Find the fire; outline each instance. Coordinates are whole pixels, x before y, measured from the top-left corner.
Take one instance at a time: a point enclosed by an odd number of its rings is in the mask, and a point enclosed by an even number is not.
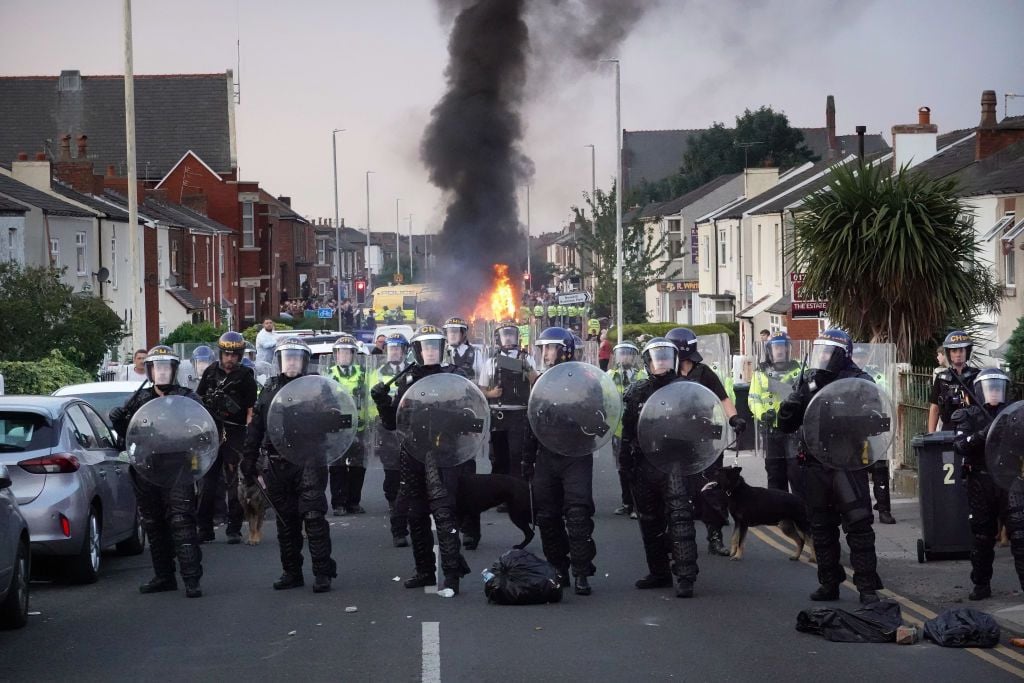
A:
[[[509,267],[505,264],[493,264],[494,275],[491,288],[482,294],[478,299],[472,315],[472,320],[480,320],[499,321],[507,319],[515,319],[517,310],[517,296],[509,276]]]

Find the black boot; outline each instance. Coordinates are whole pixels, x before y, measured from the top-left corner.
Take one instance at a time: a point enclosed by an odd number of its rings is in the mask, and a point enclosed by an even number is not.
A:
[[[992,594],[990,584],[975,584],[972,591],[969,595],[969,600],[976,601],[989,598]]]
[[[168,576],[156,576],[146,583],[139,586],[139,593],[146,594],[170,591],[176,591],[178,587],[174,575]]]
[[[429,586],[436,585],[436,574],[430,573],[418,573],[404,582],[405,589],[419,588]]]
[[[273,587],[276,590],[285,590],[304,586],[304,579],[302,574],[296,574],[284,572],[278,580],[274,582]]]
[[[331,589],[331,577],[326,575],[316,575],[314,578],[313,593],[320,593],[329,592]]]
[[[479,537],[466,535],[462,540],[462,545],[464,549],[469,550],[476,550],[478,546],[479,542]]]
[[[881,601],[876,591],[872,590],[867,590],[865,591],[861,591],[859,595],[859,600],[862,605],[867,605]]]
[[[187,598],[195,598],[202,597],[203,593],[199,585],[199,579],[185,579],[185,594]]]
[[[403,548],[409,546],[409,541],[407,535],[393,535],[393,546],[397,548]]]
[[[709,529],[708,534],[708,553],[711,555],[715,555],[727,557],[731,554],[729,549],[724,546],[722,533],[721,529]]]
[[[687,579],[679,578],[676,587],[676,596],[680,598],[692,598],[694,593],[694,583]]]
[[[575,579],[574,591],[576,595],[585,596],[591,595],[592,591],[587,576],[577,576]]]
[[[895,524],[896,522],[890,511],[886,510],[879,510],[878,515],[879,523],[884,524]]]
[[[839,600],[839,586],[832,584],[822,584],[810,596],[811,601],[834,601]]]
[[[635,587],[642,590],[669,587],[673,584],[671,575],[661,575],[649,574],[635,582]]]

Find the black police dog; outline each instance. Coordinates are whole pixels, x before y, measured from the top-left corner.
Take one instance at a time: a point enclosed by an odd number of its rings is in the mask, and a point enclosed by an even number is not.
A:
[[[736,523],[731,541],[731,560],[742,560],[745,537],[750,526],[778,525],[781,531],[797,544],[796,552],[789,559],[798,560],[803,549],[810,539],[810,528],[805,503],[798,497],[785,491],[749,486],[740,474],[742,467],[722,467],[715,480],[727,495],[729,511]],[[813,545],[810,559],[814,561]]]
[[[459,479],[459,483],[456,514],[460,517],[470,514],[478,514],[502,504],[507,505],[509,518],[524,534],[523,542],[513,547],[523,549],[531,542],[535,534],[531,526],[531,511],[529,487],[525,481],[513,476],[498,474],[464,474]]]

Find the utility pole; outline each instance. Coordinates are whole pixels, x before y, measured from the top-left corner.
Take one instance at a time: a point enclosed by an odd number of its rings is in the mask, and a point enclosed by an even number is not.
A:
[[[622,196],[623,192],[621,175],[622,165],[621,93],[621,76],[620,61],[616,59],[606,59],[601,61],[615,64],[615,97],[616,119],[616,219],[616,262],[615,269],[616,291],[616,324],[621,338],[623,326],[623,286],[622,277],[623,255],[622,204]]]
[[[530,238],[531,222],[530,199],[530,186],[527,182],[526,189],[526,239],[527,261],[527,270],[528,276],[527,281],[528,287],[528,291],[531,291],[532,287],[531,249]]]
[[[126,124],[126,151],[128,194],[128,208],[129,258],[131,265],[131,325],[133,350],[148,347],[146,332],[146,320],[141,304],[142,278],[140,272],[138,241],[141,234],[144,238],[144,231],[139,229],[138,218],[138,195],[136,161],[133,56],[131,0],[124,0],[123,18],[124,28],[124,88]]]
[[[400,199],[397,197],[395,201],[396,211],[396,269],[397,273],[401,274],[401,260],[400,237],[400,229],[399,206]]]
[[[367,235],[365,264],[366,278],[366,295],[372,294],[371,277],[371,268],[370,264],[371,248],[370,211],[370,176],[374,171],[367,170],[365,174],[366,180],[366,229]]]
[[[338,331],[342,332],[342,317],[340,313],[341,299],[341,251],[340,228],[339,205],[339,197],[337,173],[337,157],[336,134],[345,131],[345,129],[333,129],[332,134],[333,172],[334,186],[334,200],[335,216],[334,221],[336,244],[335,254],[336,268],[336,282],[338,314]]]
[[[414,274],[413,246],[412,231],[412,222],[413,214],[408,214],[408,230],[409,252],[410,281],[412,281]]]

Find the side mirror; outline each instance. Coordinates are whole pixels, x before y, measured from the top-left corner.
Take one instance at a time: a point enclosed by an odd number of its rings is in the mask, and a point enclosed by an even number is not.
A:
[[[0,489],[10,488],[12,484],[12,480],[6,465],[0,464]]]

